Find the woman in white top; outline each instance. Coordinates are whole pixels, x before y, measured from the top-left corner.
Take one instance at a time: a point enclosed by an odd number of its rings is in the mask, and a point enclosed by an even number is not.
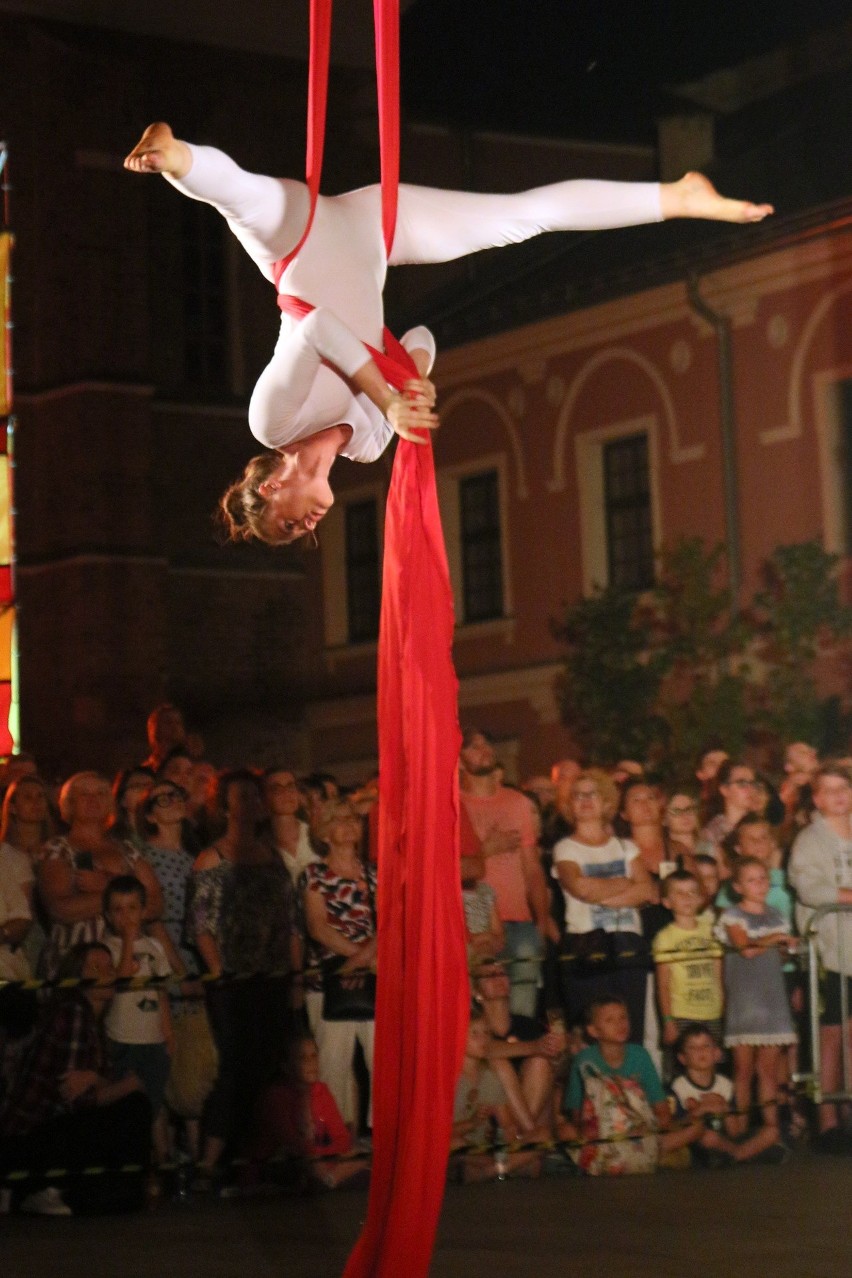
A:
[[[555,845],[553,873],[562,886],[565,901],[566,955],[560,964],[562,990],[569,1024],[577,1022],[590,1002],[604,995],[620,995],[628,1004],[632,1041],[642,1043],[648,966],[638,959],[634,965],[616,966],[611,961],[591,959],[572,960],[570,956],[583,950],[583,942],[570,940],[602,931],[612,936],[641,936],[640,907],[656,900],[656,889],[634,842],[613,836],[611,822],[618,807],[618,791],[612,779],[600,769],[582,771],[573,784],[570,803],[575,832]]]
[[[391,389],[365,346],[382,347],[383,293],[387,265],[449,261],[482,249],[522,241],[549,230],[589,230],[643,224],[682,216],[741,222],[761,221],[772,207],[725,199],[698,173],[671,184],[568,181],[513,195],[442,191],[403,184],[399,189],[397,226],[389,257],[382,238],[381,191],[376,185],[334,197],[319,197],[310,234],[282,272],[275,268],[299,245],[309,214],[309,195],[304,183],[247,173],[218,149],[178,141],[166,123],[151,124],[124,163],[136,173],[161,173],[185,195],[215,206],[263,274],[286,296],[312,304],[316,309],[300,320],[285,312],[273,356],[257,382],[249,408],[249,425],[256,438],[274,452],[250,461],[242,478],[225,493],[220,507],[233,539],[256,537],[275,545],[311,533],[335,500],[327,477],[338,454],[366,463],[379,457],[395,434],[422,443],[413,430],[435,427],[434,389],[427,378],[434,358],[434,341],[426,328],[416,328],[401,339],[418,369],[402,395]]]

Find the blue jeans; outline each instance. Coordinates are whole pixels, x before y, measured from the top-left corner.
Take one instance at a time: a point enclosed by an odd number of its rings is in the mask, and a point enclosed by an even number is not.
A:
[[[511,984],[510,997],[510,1013],[531,1017],[535,1015],[542,969],[541,959],[544,953],[544,939],[534,923],[523,921],[503,921],[506,943],[501,958],[505,961]]]

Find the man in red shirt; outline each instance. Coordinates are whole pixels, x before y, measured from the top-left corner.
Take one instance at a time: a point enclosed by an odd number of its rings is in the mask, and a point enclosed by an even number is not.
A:
[[[506,957],[511,981],[510,1006],[514,1014],[534,1016],[545,938],[558,939],[558,930],[549,913],[549,897],[540,858],[538,817],[532,802],[519,791],[501,784],[497,757],[491,739],[481,729],[471,728],[464,735],[460,759],[461,798],[466,813],[480,841],[485,873],[484,877],[496,894],[497,910],[506,934]]]

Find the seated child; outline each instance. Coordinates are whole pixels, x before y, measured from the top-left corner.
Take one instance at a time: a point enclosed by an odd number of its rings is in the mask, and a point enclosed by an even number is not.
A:
[[[169,1160],[169,1129],[164,1097],[170,1068],[173,1040],[167,990],[149,986],[143,988],[117,991],[105,1018],[105,1028],[115,1069],[119,1076],[135,1074],[141,1082],[150,1102],[153,1119],[152,1137],[156,1157],[161,1164]],[[145,886],[132,875],[120,875],[111,880],[103,893],[103,913],[109,931],[104,940],[113,961],[116,978],[171,976],[171,968],[161,943],[146,934],[143,917],[147,899]]]
[[[282,1077],[266,1089],[259,1102],[254,1134],[247,1151],[252,1171],[248,1182],[257,1181],[260,1165],[274,1159],[286,1166],[288,1160],[307,1160],[309,1178],[328,1189],[334,1189],[346,1183],[352,1188],[363,1187],[369,1178],[369,1165],[366,1159],[355,1155],[352,1136],[341,1115],[331,1091],[319,1078],[319,1056],[316,1042],[309,1033],[302,1033],[294,1042]]]
[[[734,1090],[732,1080],[716,1071],[722,1053],[706,1025],[695,1023],[684,1030],[678,1039],[676,1051],[681,1070],[669,1088],[676,1119],[700,1118],[709,1120],[709,1129],[719,1134],[719,1141],[709,1145],[699,1142],[692,1146],[693,1160],[701,1165],[712,1165],[715,1154],[736,1162],[745,1162],[771,1149],[787,1155],[786,1147],[776,1144],[776,1137],[771,1127],[764,1125],[752,1136],[740,1141],[729,1139],[736,1135],[736,1125],[731,1112]]]
[[[667,1064],[673,1066],[671,1049],[686,1026],[698,1022],[705,1025],[715,1041],[721,1042],[723,1001],[722,949],[712,936],[712,925],[709,920],[699,919],[702,901],[701,888],[697,877],[685,871],[676,871],[661,882],[662,898],[674,915],[674,921],[657,933],[653,943],[657,997],[663,1024],[662,1043],[669,1050]]]
[[[503,1163],[492,1146],[499,1131],[507,1143],[521,1138],[533,1141],[545,1134],[537,1129],[523,1097],[517,1077],[510,1068],[503,1079],[498,1078],[489,1060],[491,1035],[481,1009],[475,1008],[471,1014],[464,1059],[455,1094],[451,1151],[459,1151],[463,1181],[483,1180],[511,1174],[538,1175],[542,1163],[539,1152],[526,1150],[508,1153]],[[487,1151],[467,1150],[468,1146],[489,1146]]]
[[[592,1175],[618,1175],[654,1172],[662,1156],[670,1156],[698,1141],[707,1147],[718,1147],[720,1138],[716,1132],[706,1131],[699,1118],[675,1129],[659,1076],[646,1049],[630,1042],[630,1026],[627,1006],[621,998],[610,996],[593,1001],[586,1010],[586,1033],[592,1044],[575,1056],[563,1104],[563,1113],[557,1133],[560,1140],[589,1142],[569,1151],[580,1170]]]

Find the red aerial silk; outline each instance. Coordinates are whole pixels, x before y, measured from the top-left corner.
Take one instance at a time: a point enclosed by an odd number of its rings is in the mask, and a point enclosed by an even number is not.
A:
[[[452,595],[437,498],[431,441],[420,444],[398,441],[386,511],[378,669],[379,794],[378,970],[373,1088],[373,1165],[367,1221],[345,1270],[345,1278],[420,1278],[428,1273],[445,1184],[455,1087],[461,1064],[468,1016],[469,990],[459,868],[457,762],[461,742],[457,714],[457,683],[451,655],[454,624]],[[383,233],[389,255],[395,227],[399,170],[399,0],[374,0],[382,174]],[[307,178],[312,207],[300,245],[275,267],[276,284],[305,239],[313,219],[321,168],[330,40],[331,0],[311,0],[311,49]],[[398,389],[418,373],[409,355],[385,328],[383,352],[367,347],[387,381]],[[288,313],[301,318],[314,308],[302,299],[282,295],[278,304]]]
[[[427,1274],[443,1195],[452,1121],[453,1098],[464,1046],[469,1000],[457,837],[458,809],[457,768],[460,739],[457,717],[457,686],[451,655],[453,632],[452,598],[437,501],[432,448],[400,440],[395,458],[386,515],[379,659],[379,870],[377,912],[379,927],[377,1010],[373,1086],[373,1173],[366,1226],[345,1270],[345,1278],[416,1278]]]

